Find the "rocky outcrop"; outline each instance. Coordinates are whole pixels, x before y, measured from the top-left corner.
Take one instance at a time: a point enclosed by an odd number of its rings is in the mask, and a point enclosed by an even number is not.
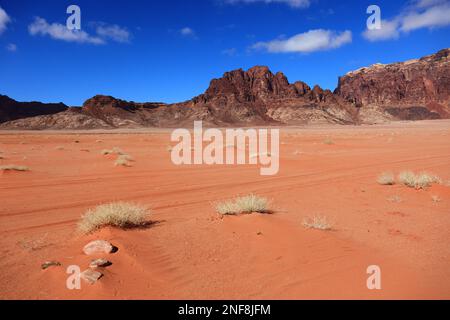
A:
[[[55,114],[38,116],[29,118],[24,118],[0,124],[0,129],[27,130],[43,130],[48,129],[61,130],[68,129],[66,130],[97,129],[112,129],[114,127],[100,119],[82,113],[80,108],[69,108],[68,110]]]
[[[359,116],[362,121],[373,122],[372,115],[379,114],[387,118],[411,120],[450,118],[450,49],[444,49],[435,54],[414,60],[386,65],[378,64],[351,72],[339,79],[339,84],[335,93],[352,104],[359,109]]]
[[[212,80],[210,85],[206,92],[192,100],[193,106],[206,106],[215,117],[225,123],[257,123],[292,124],[318,122],[352,123],[356,121],[355,109],[350,107],[348,103],[328,90],[324,90],[317,86],[312,89],[305,83],[300,81],[291,84],[283,73],[279,72],[274,74],[266,66],[257,66],[245,71],[241,69],[225,73],[222,78]]]

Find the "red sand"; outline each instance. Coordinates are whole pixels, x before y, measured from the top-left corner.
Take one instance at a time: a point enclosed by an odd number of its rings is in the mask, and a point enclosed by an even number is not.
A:
[[[255,166],[173,166],[167,147],[170,143],[170,130],[153,130],[134,132],[0,132],[0,165],[13,164],[30,166],[30,172],[5,172],[0,175],[0,299],[281,299],[348,299],[450,298],[450,187],[446,185],[450,179],[450,121],[425,121],[377,126],[348,127],[332,126],[282,129],[281,140],[280,174],[263,178]],[[151,208],[154,225],[146,229],[126,231],[108,228],[88,236],[77,235],[76,223],[89,207],[118,200],[141,203]],[[118,252],[107,257],[114,264],[106,269],[105,276],[93,285],[82,283],[82,290],[67,290],[65,268],[70,265],[86,267],[91,259],[82,253],[82,247],[92,239],[107,239],[119,248]],[[270,198],[275,213],[271,215],[258,214],[221,218],[215,212],[213,203],[249,192]],[[382,186],[376,183],[377,175],[385,171],[399,172],[403,170],[430,171],[441,177],[445,184],[417,191],[400,185]],[[136,159],[131,168],[114,167],[114,156],[102,156],[100,150],[118,146]],[[334,231],[307,230],[302,225],[303,218],[318,214],[334,222]],[[382,274],[382,290],[368,290],[366,269],[370,265],[380,265]],[[60,261],[64,266],[41,270],[40,264],[49,260]],[[334,140],[334,145],[323,144],[327,136]],[[388,201],[391,196],[398,196],[402,202]],[[440,202],[432,202],[432,196],[439,196]]]

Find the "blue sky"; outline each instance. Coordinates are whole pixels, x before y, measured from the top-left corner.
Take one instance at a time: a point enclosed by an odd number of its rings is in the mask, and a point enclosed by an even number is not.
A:
[[[212,78],[220,77],[224,72],[239,68],[247,69],[255,65],[268,65],[273,72],[283,71],[291,82],[302,80],[312,86],[316,84],[332,90],[336,87],[338,77],[352,70],[378,62],[387,63],[420,57],[450,46],[450,0],[373,1],[357,0],[343,1],[309,0],[169,0],[162,1],[50,0],[0,0],[0,92],[20,101],[64,102],[69,105],[80,105],[94,94],[106,94],[128,100],[174,102],[183,101],[204,92]],[[81,10],[81,31],[70,31],[66,29],[67,6],[77,4]],[[370,4],[376,4],[381,8],[382,30],[367,31],[366,22],[369,16],[366,11]]]

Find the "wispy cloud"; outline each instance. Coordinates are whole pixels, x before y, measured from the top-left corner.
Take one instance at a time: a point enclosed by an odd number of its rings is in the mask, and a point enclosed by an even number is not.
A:
[[[381,29],[367,30],[363,32],[363,37],[370,41],[379,41],[399,38],[402,34],[416,30],[425,28],[432,29],[450,25],[450,1],[446,0],[415,0],[397,16],[389,20],[382,20]]]
[[[110,39],[117,42],[122,43],[129,43],[130,41],[131,35],[129,31],[127,29],[114,24],[115,25],[110,25],[103,23],[102,23],[97,26],[96,31],[97,35],[102,38],[105,39]]]
[[[17,50],[17,45],[12,43],[11,43],[7,45],[6,48],[8,51],[12,52],[16,52]]]
[[[1,6],[0,8],[0,34],[1,34],[6,30],[7,26],[7,25],[11,20],[11,19],[6,12]]]
[[[221,54],[222,53],[224,55],[232,57],[237,55],[237,49],[235,48],[227,48],[229,49],[222,50]]]
[[[80,30],[70,30],[64,25],[56,23],[49,24],[44,18],[36,17],[34,21],[28,26],[29,33],[34,36],[37,35],[45,36],[49,36],[54,39],[69,42],[86,43],[99,45],[100,44],[105,44],[105,41],[99,37],[89,35],[89,34],[84,31]]]
[[[188,27],[185,27],[179,30],[179,31],[181,35],[188,37],[194,37],[196,36],[195,32],[192,28]]]
[[[306,8],[310,6],[311,2],[310,0],[225,0],[223,1],[227,4],[235,4],[242,3],[247,4],[256,3],[260,2],[268,4],[273,3],[283,3],[288,5],[293,8]]]
[[[101,22],[90,24],[95,27],[95,34],[90,34],[83,30],[69,30],[65,25],[57,23],[48,23],[44,18],[36,17],[34,21],[28,26],[29,33],[34,36],[40,35],[41,36],[48,36],[53,39],[62,41],[88,44],[101,45],[106,44],[109,40],[121,43],[126,43],[130,42],[131,34],[127,29],[116,25],[111,25]]]
[[[308,31],[307,32],[298,34],[287,39],[278,39],[266,42],[259,42],[250,47],[253,49],[262,49],[272,53],[287,53],[291,52],[308,53],[338,48],[348,43],[352,43],[352,34],[349,30],[341,32],[337,32],[332,30],[317,29]]]

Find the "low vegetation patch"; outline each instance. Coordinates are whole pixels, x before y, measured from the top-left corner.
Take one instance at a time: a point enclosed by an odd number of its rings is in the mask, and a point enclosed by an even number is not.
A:
[[[217,212],[223,215],[233,215],[255,213],[270,213],[270,210],[268,208],[268,199],[261,197],[251,194],[251,195],[240,197],[224,202],[217,204],[216,207]]]
[[[325,216],[314,216],[310,218],[306,218],[303,222],[303,226],[306,228],[311,229],[315,229],[319,230],[328,231],[332,230],[332,225]]]
[[[78,224],[78,230],[84,233],[89,233],[104,227],[109,226],[121,228],[125,229],[143,227],[149,224],[148,217],[150,213],[148,209],[142,206],[130,203],[122,202],[115,202],[117,203],[112,203],[101,205],[89,210],[82,216],[81,220]]]
[[[384,172],[386,173],[382,173],[377,179],[377,182],[381,185],[394,185],[395,183],[395,178],[393,173],[389,172]]]
[[[435,195],[434,195],[431,197],[433,202],[436,203],[437,203],[441,202],[441,198],[439,196]]]
[[[414,172],[410,171],[404,171],[399,174],[398,179],[403,185],[413,188],[420,189],[424,189],[431,186],[432,184],[437,183],[441,183],[441,179],[435,175],[434,174],[426,173],[415,174]]]
[[[0,171],[29,171],[29,168],[26,166],[8,165],[3,165],[5,166],[0,166]]]
[[[101,154],[106,155],[114,154],[119,155],[126,155],[126,153],[119,148],[117,147],[112,148],[114,149],[105,149],[101,151]]]
[[[123,154],[118,156],[118,160],[123,160],[132,162],[135,161],[133,157],[127,154]]]
[[[334,141],[329,137],[327,137],[323,142],[324,144],[329,145],[334,145]]]
[[[130,162],[127,159],[119,157],[120,158],[117,158],[114,164],[116,165],[114,166],[118,166],[131,167],[131,166]]]

